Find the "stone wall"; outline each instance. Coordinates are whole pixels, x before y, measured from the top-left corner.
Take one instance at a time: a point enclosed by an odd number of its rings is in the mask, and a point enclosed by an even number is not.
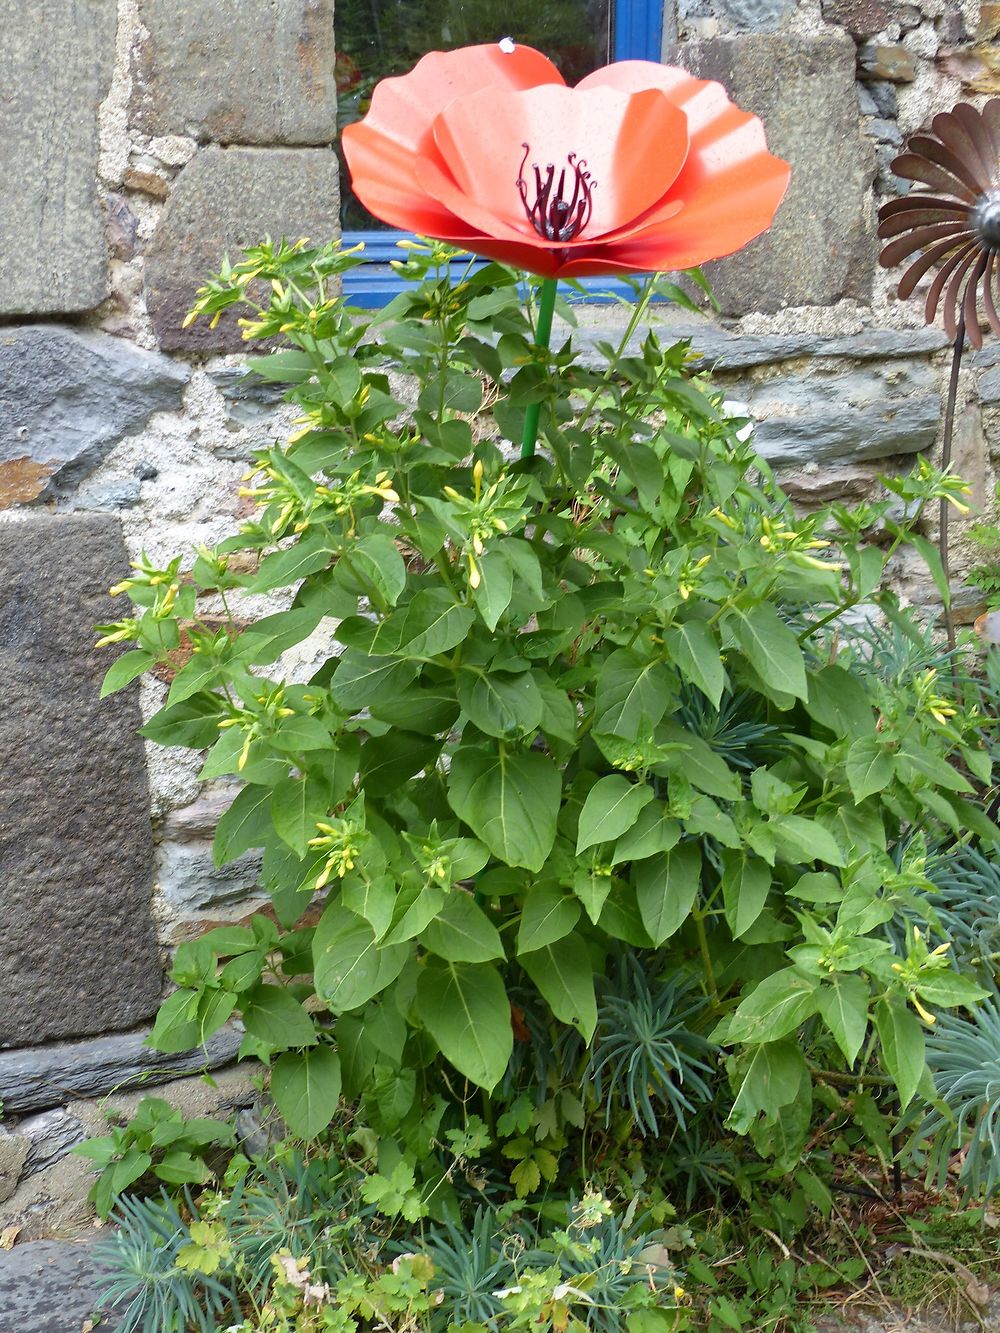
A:
[[[234,324],[180,326],[198,284],[229,253],[268,234],[332,236],[338,215],[333,0],[35,0],[27,25],[8,0],[0,136],[7,149],[0,218],[0,713],[0,1100],[0,1222],[25,1221],[36,1232],[64,1217],[87,1173],[64,1154],[100,1121],[94,1101],[111,1090],[231,1061],[239,1035],[225,1030],[206,1052],[162,1060],[140,1044],[161,993],[163,962],[171,947],[218,921],[240,920],[258,903],[253,856],[217,871],[209,855],[212,831],[233,790],[223,782],[199,788],[197,755],[141,747],[135,727],[160,702],[165,686],[153,680],[102,703],[96,695],[108,657],[91,649],[90,624],[114,617],[105,592],[142,550],[157,559],[227,535],[246,511],[237,489],[253,449],[280,434],[288,414],[271,389],[243,374]],[[757,441],[801,506],[873,494],[879,474],[938,444],[947,340],[891,296],[891,279],[876,267],[875,212],[881,196],[898,190],[889,166],[904,137],[955,101],[1000,91],[1000,5],[966,0],[680,0],[666,17],[667,59],[724,82],[740,103],[764,117],[772,147],[794,164],[793,188],[772,232],[711,273],[723,312],[714,320],[668,319],[758,419]],[[1000,440],[1000,351],[967,357],[959,389],[959,465],[984,505],[992,495],[992,450]],[[933,590],[906,556],[894,572],[902,593],[930,606]],[[597,338],[614,317],[607,306],[582,310],[583,337]],[[233,1106],[253,1096],[245,1081],[225,1084]]]

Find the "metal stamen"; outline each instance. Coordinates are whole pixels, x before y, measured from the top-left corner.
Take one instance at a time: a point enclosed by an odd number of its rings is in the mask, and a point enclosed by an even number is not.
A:
[[[593,208],[592,193],[597,183],[592,180],[584,159],[577,159],[575,152],[567,154],[567,167],[561,168],[557,181],[554,163],[546,164],[544,174],[537,163],[531,164],[534,175],[534,198],[529,200],[528,184],[524,178],[524,170],[530,151],[529,145],[523,142],[524,154],[516,183],[526,215],[537,234],[547,240],[560,242],[572,240],[580,234],[590,220]],[[567,175],[569,171],[571,188],[567,198]]]

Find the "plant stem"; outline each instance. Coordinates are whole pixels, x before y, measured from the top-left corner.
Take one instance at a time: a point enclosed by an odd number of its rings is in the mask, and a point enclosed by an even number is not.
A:
[[[593,412],[597,399],[613,373],[616,366],[624,354],[633,335],[646,315],[654,290],[657,274],[650,274],[646,280],[639,300],[635,305],[628,323],[617,348],[614,359],[600,384],[593,391],[585,406],[582,416],[576,424],[579,429],[585,426]]]
[[[702,961],[705,972],[705,978],[715,1005],[719,1004],[719,994],[706,932],[704,924],[704,912],[696,909],[692,914],[696,929]]]
[[[963,315],[958,324],[954,345],[945,415],[942,449],[942,471],[947,471],[951,463],[954,420],[960,364],[965,340],[965,321]],[[939,553],[944,581],[949,593],[949,599],[944,608],[945,625],[949,649],[954,650],[956,646],[956,639],[950,604],[949,529],[949,501],[943,497],[940,501],[939,520]]]
[[[549,345],[557,287],[556,279],[548,278],[542,281],[539,296],[539,304],[535,338],[536,346],[541,349],[547,349]],[[521,457],[525,459],[534,456],[539,423],[541,403],[532,403],[527,406],[522,439]]]

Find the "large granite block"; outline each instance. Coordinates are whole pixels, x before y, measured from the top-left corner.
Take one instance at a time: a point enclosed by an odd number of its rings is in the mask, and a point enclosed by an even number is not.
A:
[[[136,94],[135,123],[140,130],[151,135],[179,134],[227,144],[330,144],[336,135],[335,51],[332,0],[226,0],[139,0],[139,17],[149,35],[137,50],[134,68]]]
[[[98,108],[108,90],[112,74],[117,11],[115,0],[33,0],[29,7],[17,0],[3,0],[0,11],[3,27],[3,71],[0,77],[0,141],[3,145],[3,188],[0,194],[0,315],[85,311],[100,303],[107,291],[104,225],[97,188]]]
[[[305,236],[318,245],[339,232],[338,162],[334,152],[322,149],[207,148],[201,149],[177,177],[163,215],[146,253],[145,272],[148,305],[161,347],[166,350],[231,351],[244,349],[234,311],[225,312],[214,330],[204,318],[185,329],[180,326],[208,274],[218,272],[226,254],[235,264],[244,248],[260,243],[267,236],[295,241]]]
[[[12,326],[0,331],[0,510],[19,500],[30,499],[54,479],[59,486],[71,485],[86,475],[118,440],[142,428],[154,411],[179,409],[189,370],[159,353],[143,350],[122,339],[90,331],[78,331],[55,324]],[[19,494],[13,482],[35,483],[35,489]]]
[[[865,299],[870,293],[875,260],[875,244],[868,201],[875,167],[872,145],[861,135],[855,81],[855,46],[845,32],[831,32],[823,35],[753,34],[682,43],[670,57],[699,77],[720,81],[738,105],[762,118],[771,150],[792,164],[791,185],[771,230],[734,256],[706,268],[724,313],[772,312],[786,306],[827,305],[845,297]]]
[[[150,912],[152,845],[146,773],[134,690],[99,702],[99,686],[112,655],[93,649],[93,626],[122,614],[105,590],[128,570],[118,519],[109,516],[69,514],[0,521],[0,755],[4,756],[0,791],[0,1045],[18,1045],[125,1029],[148,1017],[156,1009],[161,987],[160,959]]]

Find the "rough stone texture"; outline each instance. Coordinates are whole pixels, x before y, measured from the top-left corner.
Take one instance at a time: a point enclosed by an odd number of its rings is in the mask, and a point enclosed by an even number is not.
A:
[[[723,371],[736,371],[804,358],[841,358],[866,361],[910,357],[940,350],[951,344],[943,331],[934,326],[910,330],[869,328],[860,333],[834,336],[808,331],[772,334],[744,334],[724,327],[710,319],[693,320],[688,316],[676,317],[668,313],[657,324],[658,335],[664,340],[689,338],[692,342],[693,366],[699,369],[716,368]],[[596,349],[596,343],[607,339],[607,330],[579,329],[573,341],[594,364],[604,363]],[[639,334],[629,349],[637,349],[644,334]],[[1000,380],[998,376],[997,393],[1000,398]]]
[[[938,429],[941,405],[935,372],[920,363],[901,363],[888,367],[875,365],[847,371],[834,367],[818,368],[809,376],[780,375],[742,390],[750,413],[758,422],[754,436],[755,447],[770,462],[787,465],[811,462],[848,462],[912,453],[932,446]]]
[[[975,512],[966,522],[975,520],[990,502],[990,492],[988,464],[988,450],[983,428],[982,411],[978,404],[969,403],[959,415],[954,429],[952,466],[956,474],[972,488],[967,499]],[[955,519],[958,515],[953,515],[952,522],[956,527]]]
[[[120,338],[53,325],[28,325],[0,329],[0,507],[36,496],[50,477],[58,489],[75,483],[95,467],[118,440],[141,429],[155,411],[179,409],[189,374],[187,368],[156,352],[145,351]]]
[[[11,1051],[0,1051],[0,1099],[8,1113],[48,1109],[75,1097],[102,1097],[113,1090],[141,1082],[142,1087],[175,1079],[177,1074],[216,1068],[235,1058],[242,1036],[233,1028],[226,1027],[211,1036],[204,1045],[188,1052],[168,1054],[152,1050],[143,1044],[148,1030]]]
[[[229,0],[222,6],[214,0],[139,0],[139,18],[151,35],[139,48],[135,68],[137,93],[134,116],[136,127],[150,135],[180,134],[228,144],[328,144],[336,134],[335,48],[332,0]]]
[[[254,425],[264,417],[272,415],[276,407],[284,402],[287,386],[266,380],[262,377],[239,367],[226,367],[209,373],[209,377],[219,390],[225,400],[227,415],[241,425]]]
[[[0,1044],[22,1044],[133,1027],[156,1008],[160,993],[160,959],[150,912],[152,845],[143,745],[136,732],[141,723],[134,691],[99,702],[98,691],[111,657],[93,650],[93,625],[116,618],[118,608],[105,591],[128,569],[119,520],[101,515],[34,516],[0,524],[0,679],[3,683],[0,737],[5,772],[0,787],[0,886],[4,905],[0,920]]]
[[[859,78],[904,83],[912,82],[916,76],[916,67],[912,53],[905,47],[897,45],[864,44],[857,52]]]
[[[260,886],[261,856],[255,852],[249,852],[222,867],[216,867],[213,860],[211,840],[199,840],[190,844],[164,844],[157,851],[157,884],[164,902],[175,912],[204,912],[231,902],[242,902]]]
[[[890,17],[889,7],[881,0],[822,0],[823,17],[828,21],[843,27],[856,36],[866,36],[880,32],[888,24]]]
[[[698,77],[720,80],[738,105],[758,115],[766,126],[770,150],[792,163],[791,185],[771,230],[735,256],[707,267],[715,293],[725,313],[770,312],[789,305],[829,304],[843,297],[865,298],[870,294],[875,255],[873,234],[864,203],[875,170],[871,145],[860,134],[855,87],[855,46],[845,32],[817,36],[750,34],[735,38],[722,37],[680,45],[675,58]]]
[[[319,243],[335,235],[339,228],[338,164],[334,153],[320,149],[224,149],[213,147],[201,149],[176,178],[162,218],[147,251],[145,274],[148,306],[161,347],[168,349],[235,351],[245,348],[233,313],[226,313],[213,331],[205,318],[182,330],[181,324],[207,274],[218,271],[225,254],[235,262],[244,247],[259,243],[263,237],[297,239],[303,235]]]
[[[29,13],[10,0],[4,5],[3,86],[0,96],[0,140],[3,144],[3,190],[0,199],[0,315],[84,311],[103,300],[107,289],[104,223],[97,189],[98,107],[107,92],[112,76],[117,11],[113,0],[33,0]]]
[[[980,401],[984,404],[992,405],[1000,402],[1000,365],[995,365],[979,376],[978,383],[978,390]]]
[[[17,1244],[11,1251],[0,1251],[0,1305],[3,1333],[80,1333],[95,1311],[106,1272],[95,1264],[87,1244],[69,1241],[39,1240]],[[100,1319],[100,1333],[112,1333],[122,1326],[119,1315],[103,1313]]]
[[[772,31],[780,27],[795,7],[795,0],[714,0],[713,8],[735,28],[748,31]]]
[[[31,1146],[31,1140],[26,1136],[3,1131],[0,1135],[0,1203],[6,1202],[14,1192],[21,1177],[23,1168]]]
[[[23,1119],[17,1124],[17,1134],[27,1139],[30,1145],[21,1174],[22,1179],[29,1177],[50,1166],[67,1155],[74,1146],[88,1137],[86,1127],[79,1117],[64,1108],[55,1108]]]

